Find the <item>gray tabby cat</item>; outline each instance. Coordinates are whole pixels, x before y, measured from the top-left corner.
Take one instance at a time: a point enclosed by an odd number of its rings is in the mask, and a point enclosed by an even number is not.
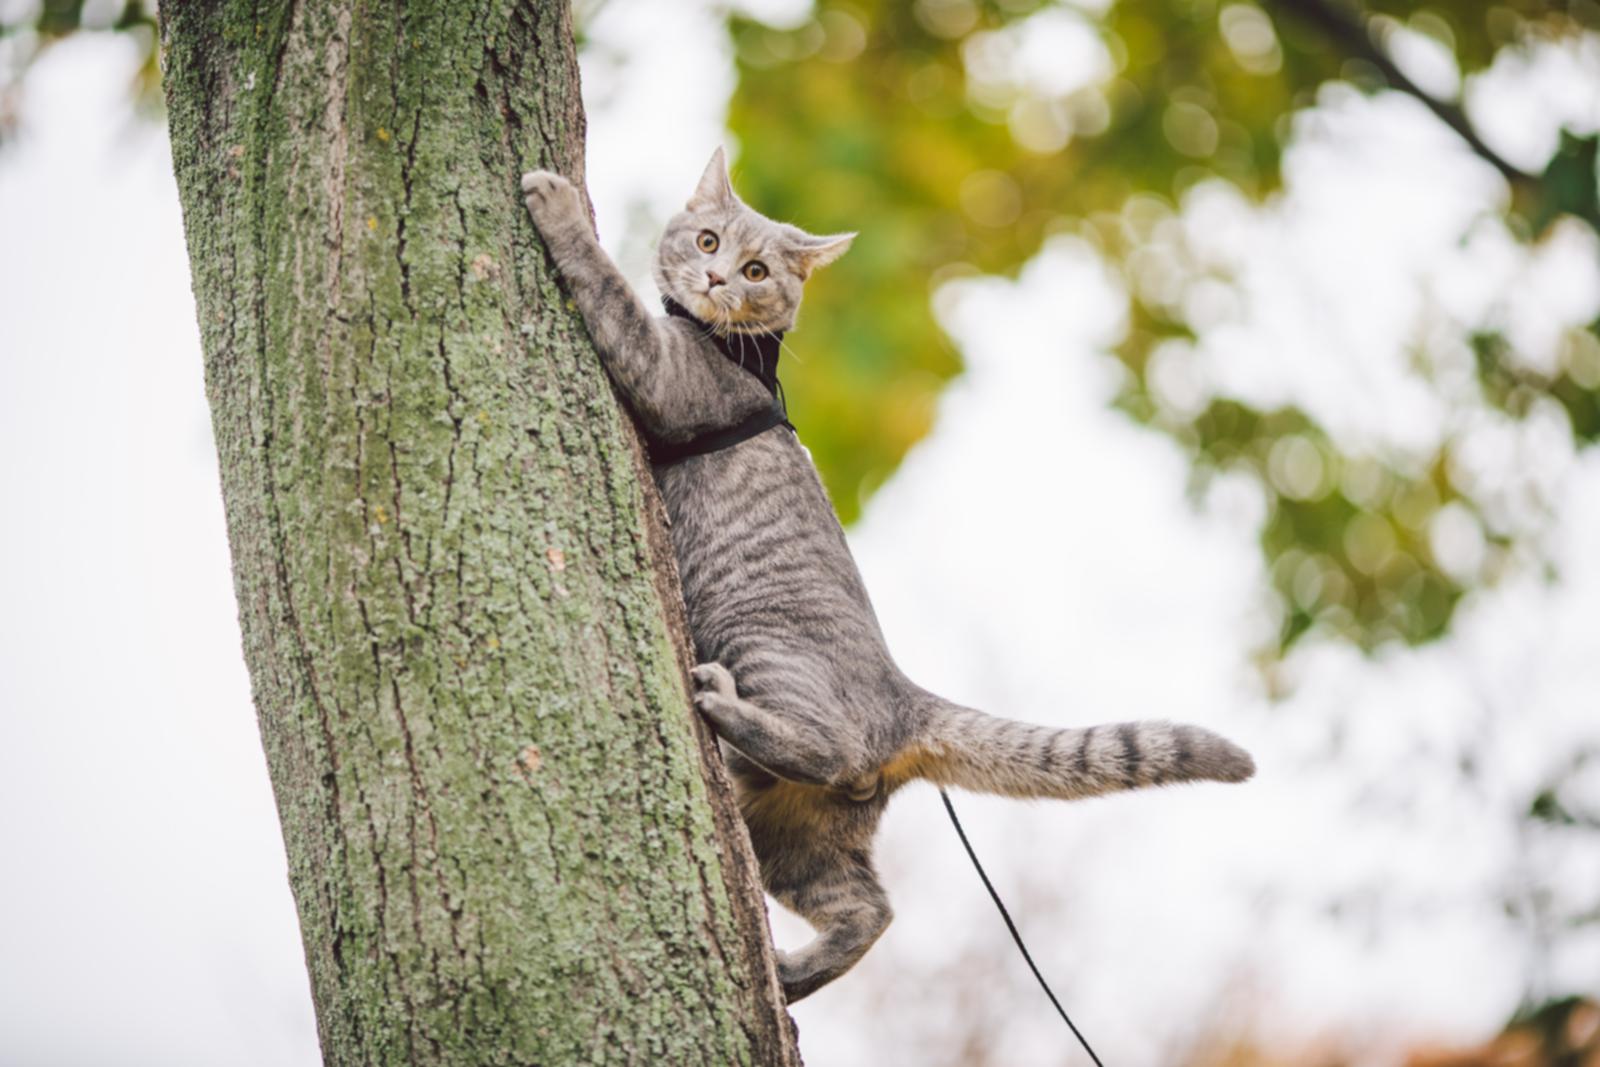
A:
[[[696,705],[721,737],[767,891],[814,926],[818,936],[801,951],[779,954],[779,975],[791,1003],[850,969],[885,930],[892,913],[871,861],[872,837],[890,795],[914,779],[1022,798],[1074,799],[1143,786],[1193,780],[1243,781],[1255,771],[1247,752],[1198,727],[1153,721],[1060,730],[998,718],[944,700],[909,681],[892,660],[838,522],[809,457],[789,427],[777,425],[730,447],[654,467],[668,513],[699,665],[693,672]],[[668,222],[655,263],[656,284],[694,318],[650,315],[595,239],[580,196],[565,177],[539,170],[522,176],[527,206],[608,370],[649,440],[667,448],[740,423],[775,403],[755,366],[742,366],[716,346],[741,345],[792,328],[808,274],[842,255],[855,235],[818,237],[756,214],[734,195],[719,148],[684,210]]]

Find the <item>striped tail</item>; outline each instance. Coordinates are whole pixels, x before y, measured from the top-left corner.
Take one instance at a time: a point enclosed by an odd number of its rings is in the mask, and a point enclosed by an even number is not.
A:
[[[1196,726],[1155,721],[1128,722],[1075,729],[1057,729],[1000,718],[940,701],[931,716],[914,759],[912,774],[939,784],[1019,798],[1076,799],[1148,786],[1198,780],[1241,782],[1255,774],[1254,762],[1247,752],[1218,735]]]

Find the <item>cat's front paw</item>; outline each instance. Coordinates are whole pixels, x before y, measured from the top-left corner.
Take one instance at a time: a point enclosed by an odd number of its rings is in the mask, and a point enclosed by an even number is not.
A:
[[[718,708],[737,700],[737,689],[732,675],[719,663],[712,662],[698,665],[690,671],[695,690],[693,699],[698,710],[714,716]]]
[[[543,170],[526,172],[520,180],[527,207],[535,223],[544,234],[557,226],[574,221],[583,222],[586,218],[581,196],[574,185],[562,175]]]

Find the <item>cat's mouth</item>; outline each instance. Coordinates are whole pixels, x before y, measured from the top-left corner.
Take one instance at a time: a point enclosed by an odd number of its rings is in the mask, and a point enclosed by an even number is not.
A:
[[[699,318],[721,331],[738,329],[744,325],[746,316],[744,309],[736,304],[726,304],[718,300],[710,288],[692,291],[685,306]]]
[[[695,317],[705,323],[717,333],[758,333],[765,332],[761,324],[753,321],[749,310],[732,294],[706,285],[701,277],[688,275],[681,271],[674,271],[669,274],[664,273],[660,280],[675,300]]]

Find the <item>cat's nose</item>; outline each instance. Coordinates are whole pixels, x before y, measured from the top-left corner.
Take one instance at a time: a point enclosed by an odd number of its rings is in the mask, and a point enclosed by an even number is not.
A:
[[[714,271],[707,270],[706,274],[710,288],[726,284],[726,280],[720,275]]]

